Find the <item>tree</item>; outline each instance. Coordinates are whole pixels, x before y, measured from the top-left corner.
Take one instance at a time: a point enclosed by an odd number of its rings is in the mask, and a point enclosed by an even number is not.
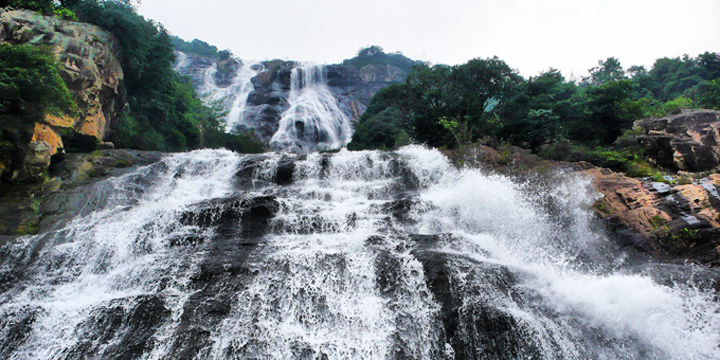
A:
[[[606,83],[599,87],[589,89],[587,93],[588,99],[587,107],[590,114],[588,121],[591,127],[592,131],[586,134],[585,140],[596,140],[603,144],[607,145],[613,143],[624,130],[630,127],[634,118],[633,114],[628,107],[629,98],[632,91],[632,87],[629,80],[620,80]]]
[[[702,79],[710,81],[711,80],[720,79],[720,54],[716,53],[705,52],[705,53],[698,55],[697,60],[696,59],[699,72],[699,75]]]
[[[711,109],[720,110],[720,78],[707,82],[703,82],[698,86],[696,98],[697,98],[699,103],[698,105],[703,108],[707,108]]]
[[[607,82],[626,79],[625,71],[623,69],[618,59],[614,57],[610,57],[603,61],[598,61],[598,66],[589,69],[590,77],[584,79],[587,84],[594,86],[600,86]]]
[[[378,54],[384,54],[383,49],[383,48],[377,45],[371,45],[373,46],[368,46],[360,49],[357,54],[358,57],[372,57]]]
[[[4,0],[0,2],[0,7],[11,6],[17,8],[22,8],[36,11],[40,12],[44,14],[52,14],[55,8],[54,0]]]

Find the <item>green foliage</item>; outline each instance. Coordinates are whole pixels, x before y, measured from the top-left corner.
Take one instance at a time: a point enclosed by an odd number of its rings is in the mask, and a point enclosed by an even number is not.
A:
[[[342,65],[355,67],[355,68],[359,69],[367,65],[388,65],[395,66],[404,70],[410,72],[414,66],[419,64],[418,62],[410,59],[405,56],[400,52],[397,52],[388,54],[383,51],[382,47],[376,45],[372,45],[359,49],[357,56],[351,59],[347,59],[342,62]]]
[[[574,83],[566,81],[557,69],[551,69],[521,83],[519,89],[508,103],[501,115],[502,119],[502,127],[497,135],[503,139],[513,144],[536,151],[542,146],[567,135],[563,133],[563,128],[572,123],[576,122],[583,117],[582,102],[578,88]]]
[[[618,59],[611,57],[604,61],[600,60],[597,67],[595,67],[589,70],[590,76],[591,77],[583,79],[585,83],[595,86],[600,86],[606,83],[616,81],[623,80],[627,78],[623,69]]]
[[[619,149],[611,150],[603,147],[589,148],[585,146],[566,141],[559,141],[544,148],[540,153],[542,157],[554,160],[561,161],[575,162],[584,161],[619,172],[625,172],[627,176],[634,177],[650,177],[660,173],[649,165],[644,159],[641,152],[636,149]]]
[[[692,99],[687,98],[683,97],[679,97],[675,99],[670,101],[665,104],[665,111],[669,114],[679,114],[682,110],[687,109],[693,109],[693,103]]]
[[[350,148],[389,146],[397,136],[407,135],[418,141],[434,146],[454,147],[471,141],[479,136],[494,135],[499,127],[498,115],[522,79],[504,62],[496,57],[488,59],[474,59],[465,64],[451,67],[443,65],[430,66],[425,64],[416,66],[403,84],[395,84],[382,90],[374,97],[365,113],[359,121],[353,141],[363,144],[352,144]],[[444,125],[442,119],[447,120]]]
[[[353,150],[376,149],[392,149],[409,144],[409,136],[405,129],[409,120],[404,112],[398,108],[387,105],[393,101],[382,96],[386,94],[388,97],[392,97],[394,89],[384,90],[383,95],[373,97],[368,108],[356,125],[352,140],[347,149]],[[398,87],[398,85],[391,85],[391,88]]]
[[[49,48],[26,45],[20,45],[0,44],[0,112],[15,115],[41,116],[47,112],[58,113],[74,111],[75,107],[68,89],[59,74],[57,62]]]
[[[263,150],[257,141],[248,134],[232,135],[223,133],[217,109],[205,106],[198,97],[187,78],[182,78],[174,72],[171,66],[174,59],[173,40],[162,26],[144,18],[136,13],[134,8],[126,1],[74,0],[71,8],[85,21],[98,25],[113,33],[121,47],[121,62],[125,76],[125,84],[130,109],[113,126],[111,139],[118,147],[167,151],[182,151],[204,147],[224,147],[240,151],[255,152]],[[193,48],[214,51],[218,50],[198,40],[190,43]]]
[[[711,109],[720,110],[720,78],[710,81],[706,81],[700,84],[697,88],[695,96],[697,100],[699,107]]]
[[[172,44],[176,50],[186,53],[215,58],[219,58],[219,52],[217,47],[209,44],[206,42],[198,39],[194,39],[189,42],[182,39],[176,36],[171,36],[171,40]]]
[[[46,15],[52,15],[56,6],[53,0],[10,0],[0,2],[0,7],[11,6],[15,8],[20,8],[37,11],[42,13]]]
[[[71,10],[64,8],[55,8],[53,13],[55,17],[56,17],[63,20],[78,21],[78,18],[76,14]]]
[[[218,61],[222,61],[227,59],[231,57],[233,55],[231,51],[226,49],[218,52]]]

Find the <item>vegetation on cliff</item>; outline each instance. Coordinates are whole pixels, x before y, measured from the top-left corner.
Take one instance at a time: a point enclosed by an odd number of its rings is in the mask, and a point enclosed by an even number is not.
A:
[[[106,1],[94,0],[66,0],[59,3],[42,0],[15,0],[1,4],[41,11],[45,14],[59,13],[70,14],[82,21],[96,25],[112,33],[120,46],[120,59],[124,76],[124,85],[128,106],[118,119],[111,124],[110,140],[117,146],[136,149],[170,151],[181,151],[204,147],[226,147],[237,151],[248,152],[262,151],[262,146],[250,134],[232,135],[225,134],[219,118],[223,114],[216,108],[206,106],[198,98],[188,80],[177,75],[173,70],[174,48],[171,37],[162,26],[137,14],[129,1],[117,0]],[[32,87],[27,86],[22,88],[31,91]]]
[[[261,152],[263,147],[248,134],[236,135],[224,134],[218,109],[205,106],[198,98],[189,82],[175,73],[171,67],[174,57],[172,38],[163,27],[137,14],[132,6],[122,1],[78,0],[71,7],[82,20],[104,28],[115,34],[122,49],[122,62],[130,110],[114,129],[111,140],[118,146],[138,149],[172,151],[181,151],[203,147],[224,147],[243,152]]]
[[[57,61],[49,48],[26,45],[0,44],[0,174],[4,173],[5,167],[17,167],[21,165],[26,154],[24,144],[28,143],[33,135],[35,121],[39,121],[46,113],[57,114],[71,113],[76,109],[67,86],[60,77]]]
[[[410,72],[414,66],[420,63],[405,56],[400,52],[388,53],[390,54],[384,52],[383,48],[377,45],[372,45],[360,49],[355,57],[343,61],[341,65],[354,67],[360,69],[367,65],[388,65],[397,67],[406,71],[406,72]]]

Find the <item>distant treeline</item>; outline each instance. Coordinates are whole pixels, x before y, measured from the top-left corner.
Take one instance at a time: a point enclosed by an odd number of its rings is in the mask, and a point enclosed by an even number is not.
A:
[[[213,58],[221,61],[233,55],[230,50],[220,50],[215,46],[196,38],[189,42],[182,39],[176,36],[171,36],[171,41],[175,49],[184,53],[198,55]]]
[[[354,67],[359,69],[367,65],[389,65],[397,67],[409,72],[411,71],[413,67],[420,64],[420,62],[409,58],[405,56],[400,52],[396,52],[388,54],[384,52],[382,47],[376,45],[372,45],[360,49],[356,57],[344,60],[341,65]]]

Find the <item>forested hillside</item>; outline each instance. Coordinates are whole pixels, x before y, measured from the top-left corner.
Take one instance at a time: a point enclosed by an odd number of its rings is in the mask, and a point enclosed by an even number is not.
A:
[[[511,66],[499,58],[475,59],[457,66],[423,64],[416,66],[405,82],[387,87],[376,95],[357,125],[353,141],[349,149],[392,148],[406,144],[409,138],[437,147],[456,148],[477,141],[489,143],[505,143],[524,147],[558,160],[583,160],[625,171],[643,156],[637,149],[617,141],[638,119],[676,113],[683,109],[703,108],[720,109],[720,54],[707,52],[694,57],[663,58],[657,60],[650,70],[634,65],[625,70],[617,58],[608,58],[589,70],[589,76],[578,81],[568,81],[558,70],[552,69],[524,80]],[[639,164],[643,175],[650,171],[646,164]]]

